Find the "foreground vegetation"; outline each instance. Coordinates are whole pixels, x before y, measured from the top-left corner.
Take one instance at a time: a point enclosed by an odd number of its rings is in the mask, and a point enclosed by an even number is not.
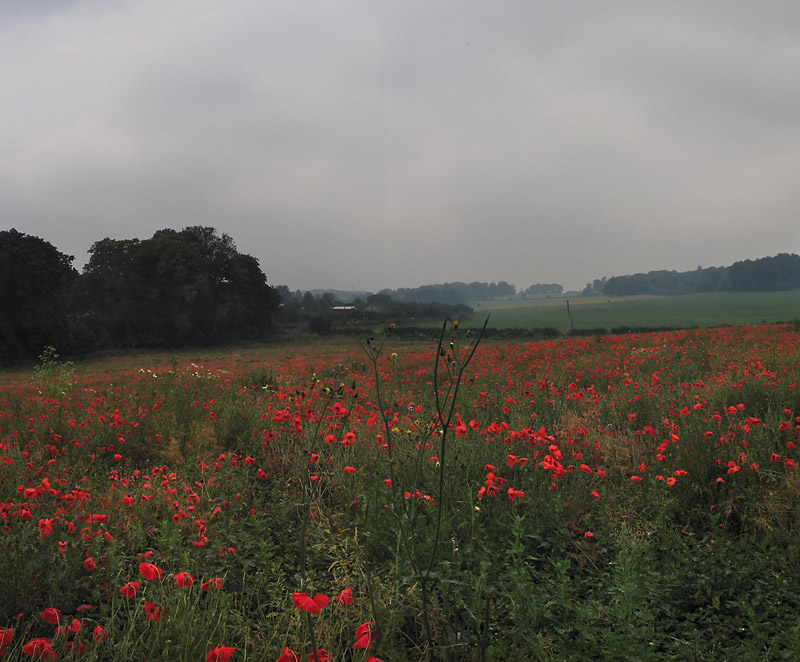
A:
[[[800,421],[800,334],[791,324],[574,339],[525,344],[475,343],[448,323],[439,345],[412,346],[382,335],[355,346],[284,346],[220,355],[145,356],[70,366],[49,353],[31,379],[10,375],[0,395],[0,645],[6,660],[73,657],[86,660],[537,660],[791,660],[800,655],[800,504],[796,461]]]

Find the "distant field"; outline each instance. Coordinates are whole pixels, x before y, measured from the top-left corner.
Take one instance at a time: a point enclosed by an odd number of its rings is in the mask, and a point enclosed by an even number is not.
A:
[[[677,296],[586,297],[493,301],[471,303],[479,320],[490,313],[489,327],[497,328],[520,328],[553,327],[565,332],[571,328],[567,312],[567,299],[575,329],[600,327],[609,329],[621,326],[686,327],[708,327],[724,325],[740,325],[791,321],[800,317],[800,289],[782,292],[746,293],[711,293]]]

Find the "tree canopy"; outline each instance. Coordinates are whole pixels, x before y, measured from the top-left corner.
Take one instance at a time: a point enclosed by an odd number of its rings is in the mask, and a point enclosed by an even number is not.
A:
[[[269,286],[256,258],[238,252],[231,237],[210,227],[192,226],[179,231],[171,229],[158,230],[149,240],[103,238],[92,245],[89,259],[81,275],[72,266],[73,257],[65,255],[44,240],[11,230],[0,232],[0,303],[3,313],[0,319],[0,361],[8,362],[37,356],[48,345],[56,346],[62,353],[104,348],[145,347],[172,347],[195,344],[213,344],[263,338],[272,328],[272,317],[281,302],[276,289]]]
[[[55,344],[72,345],[70,322],[69,292],[79,274],[72,266],[73,257],[64,254],[43,239],[21,233],[14,229],[0,232],[0,339],[0,361],[7,362],[38,355],[45,346]]]
[[[210,227],[192,226],[179,231],[170,229],[160,230],[147,240],[113,240],[107,238],[97,242],[90,249],[90,259],[83,272],[83,301],[103,344],[115,346],[142,346],[216,343],[263,337],[269,330],[280,300],[276,290],[269,286],[256,258],[239,253],[231,237]]]

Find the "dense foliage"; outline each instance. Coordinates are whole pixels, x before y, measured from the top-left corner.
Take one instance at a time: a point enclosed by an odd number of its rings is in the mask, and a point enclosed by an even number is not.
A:
[[[381,290],[378,294],[388,295],[395,300],[403,302],[461,304],[465,304],[473,300],[490,300],[501,297],[513,296],[516,292],[515,286],[504,281],[495,283],[477,282],[466,283],[460,282],[426,285],[414,288],[401,288],[394,290]]]
[[[698,268],[694,271],[682,272],[663,270],[609,278],[600,288],[594,287],[595,293],[610,295],[658,294],[669,295],[722,291],[780,291],[800,288],[800,256],[793,254],[780,254],[776,256],[736,262],[728,267]]]
[[[62,254],[53,246],[40,238],[29,236],[12,229],[0,232],[0,363],[10,362],[24,358],[37,356],[45,346],[55,344],[75,346],[76,317],[70,308],[69,295],[79,275],[72,265],[73,257]]]
[[[792,660],[800,656],[800,485],[797,470],[800,429],[800,335],[794,326],[780,325],[574,339],[512,345],[472,344],[452,324],[441,343],[419,347],[380,338],[365,339],[364,348],[292,345],[211,358],[199,354],[66,366],[47,356],[33,383],[5,378],[0,400],[0,643],[6,660],[75,656],[85,660],[314,660],[381,660]]]
[[[12,231],[0,233],[0,279],[3,314],[0,361],[36,357],[46,345],[55,345],[64,353],[106,348],[139,347],[173,347],[189,345],[227,343],[247,339],[264,339],[280,302],[276,290],[268,285],[256,259],[238,252],[229,235],[218,235],[214,228],[194,226],[178,231],[167,229],[156,232],[151,239],[100,240],[91,247],[89,261],[80,276],[71,266],[72,259],[42,240]]]

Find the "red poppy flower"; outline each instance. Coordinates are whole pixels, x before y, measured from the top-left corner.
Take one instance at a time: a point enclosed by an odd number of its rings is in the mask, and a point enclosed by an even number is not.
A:
[[[87,557],[84,561],[83,565],[86,570],[92,573],[96,568],[96,563],[94,557]]]
[[[148,621],[156,621],[160,620],[161,616],[161,612],[162,608],[158,607],[154,604],[146,600],[144,607],[145,613]]]
[[[352,590],[348,587],[342,591],[335,597],[335,601],[344,606],[351,605],[355,602],[352,596]]]
[[[352,647],[355,649],[371,649],[373,641],[377,638],[377,634],[372,632],[372,627],[376,624],[373,622],[367,622],[360,625],[356,630],[356,641]]]
[[[212,586],[218,589],[222,589],[223,584],[221,578],[212,578],[201,584],[201,588],[204,592],[208,592]]]
[[[328,651],[324,649],[317,649],[316,653],[309,653],[306,658],[311,662],[332,662],[333,660]]]
[[[88,604],[83,604],[76,608],[76,612],[83,614],[86,613],[92,609],[92,605]]]
[[[140,583],[133,581],[124,585],[119,591],[123,595],[128,598],[133,598],[137,594],[140,589]]]
[[[513,501],[519,498],[524,498],[525,492],[521,490],[516,490],[512,488],[508,488],[507,492],[510,499]]]
[[[40,616],[48,623],[53,625],[57,624],[59,620],[61,615],[61,611],[55,608],[47,608],[40,612]]]
[[[56,659],[57,655],[52,647],[50,640],[43,638],[37,638],[30,641],[22,647],[23,653],[31,657],[39,659]]]
[[[100,625],[96,625],[93,631],[93,638],[95,642],[107,641],[107,636],[104,630]]]
[[[175,574],[175,585],[179,588],[189,588],[193,585],[194,581],[194,577],[190,573],[186,572],[182,572]]]
[[[163,577],[164,571],[160,569],[153,564],[148,562],[143,562],[139,564],[139,571],[145,580],[151,580],[160,579]]]
[[[304,591],[303,593],[295,592],[292,597],[295,607],[302,611],[312,614],[318,614],[329,604],[329,600],[328,596],[318,593],[312,599]]]
[[[276,659],[276,662],[300,662],[300,657],[286,645],[283,650],[281,655]]]
[[[38,525],[40,532],[40,536],[43,537],[52,534],[52,520],[48,519],[39,519]]]
[[[220,645],[210,650],[207,655],[207,662],[228,662],[236,650],[234,647],[228,647]]]
[[[76,633],[80,631],[82,627],[82,623],[78,620],[77,619],[73,619],[72,623],[69,625],[68,630],[73,633]]]
[[[0,647],[8,645],[12,642],[14,632],[13,628],[2,628],[0,631]]]

